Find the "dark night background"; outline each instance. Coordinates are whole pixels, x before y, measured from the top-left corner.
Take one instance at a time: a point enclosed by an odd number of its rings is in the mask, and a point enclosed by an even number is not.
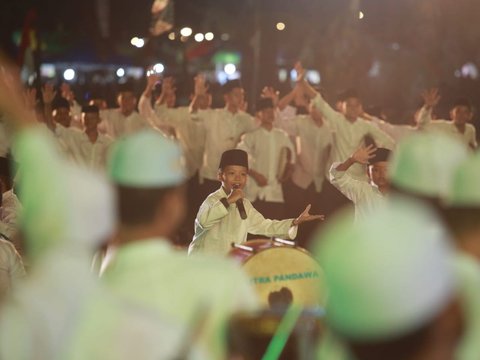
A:
[[[317,70],[321,76],[321,85],[328,99],[333,99],[336,93],[350,87],[357,88],[368,105],[379,105],[385,108],[392,122],[407,122],[414,108],[420,101],[419,93],[425,88],[435,86],[441,89],[442,101],[437,112],[444,118],[450,102],[459,96],[468,96],[478,109],[480,105],[480,85],[477,68],[480,64],[480,26],[478,22],[480,2],[476,0],[278,0],[175,0],[175,21],[173,29],[177,34],[182,27],[189,26],[196,32],[213,32],[216,38],[210,42],[196,43],[191,36],[188,41],[170,40],[167,34],[148,39],[145,47],[138,49],[129,44],[133,36],[148,38],[151,0],[86,0],[82,1],[38,0],[2,0],[0,6],[1,47],[14,57],[18,51],[18,38],[29,10],[36,9],[38,34],[41,46],[40,63],[88,63],[146,67],[160,61],[166,66],[165,73],[176,76],[179,87],[179,102],[185,102],[192,86],[192,76],[198,72],[213,71],[218,54],[227,52],[241,55],[241,61],[237,66],[241,72],[248,99],[252,104],[263,85],[272,84],[284,93],[290,88],[290,82],[279,82],[279,69],[290,69],[298,58],[308,69]],[[106,4],[108,17],[108,36],[102,36],[96,10],[100,3]],[[86,85],[80,82],[72,84],[81,97]],[[275,26],[280,21],[286,24],[285,31],[278,31]],[[220,40],[221,34],[229,34],[229,40]],[[137,83],[139,93],[143,86],[143,80]],[[364,18],[359,20],[359,11],[363,12]]]

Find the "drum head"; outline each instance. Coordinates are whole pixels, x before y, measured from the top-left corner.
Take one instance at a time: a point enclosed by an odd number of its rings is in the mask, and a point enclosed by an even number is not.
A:
[[[249,276],[253,285],[256,289],[262,303],[266,306],[274,308],[279,305],[293,303],[305,306],[324,306],[325,294],[322,286],[323,282],[323,274],[317,262],[304,249],[285,246],[276,246],[260,251],[247,259],[244,264],[244,270]]]

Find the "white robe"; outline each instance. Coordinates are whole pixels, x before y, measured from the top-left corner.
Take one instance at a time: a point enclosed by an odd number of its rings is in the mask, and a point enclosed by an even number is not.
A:
[[[209,195],[200,208],[195,221],[195,233],[192,242],[189,247],[189,254],[200,253],[204,253],[222,255],[226,255],[231,248],[231,243],[241,244],[246,241],[247,233],[287,239],[294,239],[297,234],[298,226],[291,226],[294,219],[278,220],[273,220],[265,219],[252,205],[247,199],[243,199],[243,202],[247,216],[245,220],[241,219],[236,204],[231,204],[227,209],[220,199],[228,197],[222,186],[220,189]]]

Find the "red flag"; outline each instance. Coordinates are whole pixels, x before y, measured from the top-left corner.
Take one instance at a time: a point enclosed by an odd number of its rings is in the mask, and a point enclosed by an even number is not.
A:
[[[18,56],[17,57],[17,64],[20,66],[24,65],[26,53],[30,50],[33,52],[37,49],[38,43],[36,33],[36,26],[37,14],[35,10],[31,8],[28,12],[25,18],[24,25],[22,31],[21,39]]]

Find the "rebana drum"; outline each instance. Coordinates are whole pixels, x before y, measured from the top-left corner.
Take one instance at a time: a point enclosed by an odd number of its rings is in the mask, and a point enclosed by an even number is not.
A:
[[[307,307],[325,306],[325,295],[322,269],[319,265],[305,249],[296,246],[293,242],[281,240],[251,240],[239,245],[233,244],[229,256],[243,264],[243,268],[249,277],[264,305],[274,308],[278,305],[293,303]]]

